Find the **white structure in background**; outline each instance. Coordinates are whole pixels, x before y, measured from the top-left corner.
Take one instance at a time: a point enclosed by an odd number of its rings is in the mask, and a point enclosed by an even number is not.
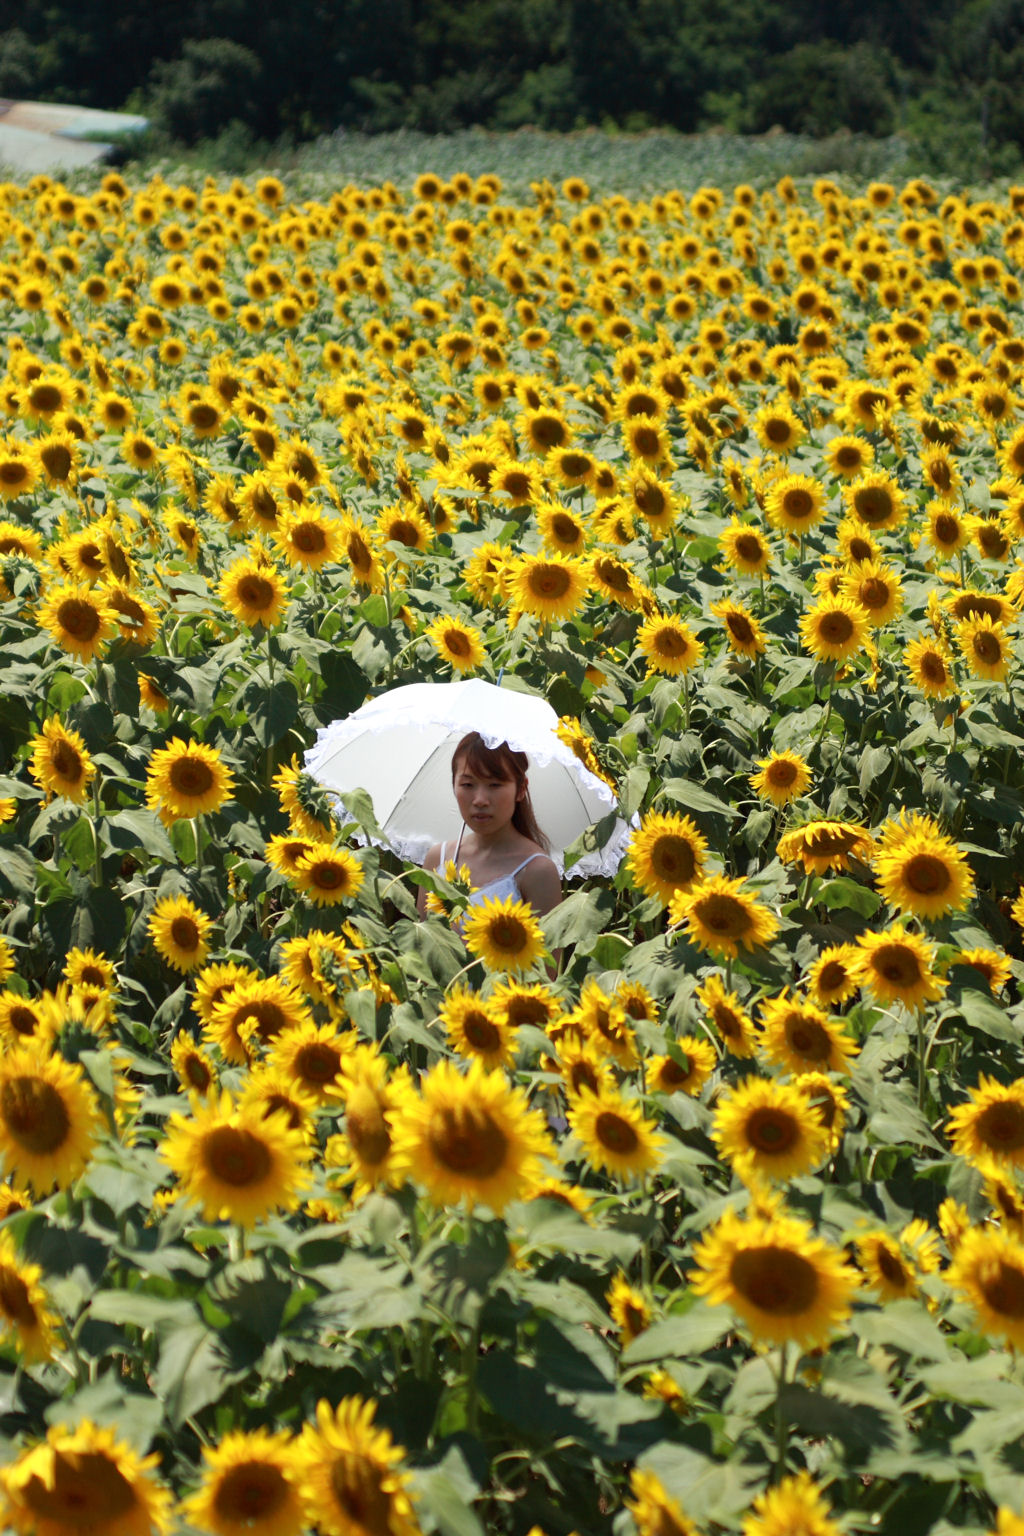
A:
[[[72,169],[105,160],[114,147],[114,141],[122,135],[141,133],[148,125],[147,118],[70,105],[27,101],[13,101],[0,98],[0,164],[28,174]]]

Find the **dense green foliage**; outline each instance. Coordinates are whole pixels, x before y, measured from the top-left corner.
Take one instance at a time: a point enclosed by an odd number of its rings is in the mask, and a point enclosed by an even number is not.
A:
[[[908,0],[823,4],[818,0],[725,0],[711,8],[695,0],[467,0],[298,0],[286,7],[252,7],[239,0],[126,0],[114,10],[96,0],[4,0],[0,7],[0,95],[72,101],[107,108],[142,107],[167,138],[191,144],[231,126],[256,140],[305,139],[341,126],[371,132],[408,128],[439,134],[474,125],[503,130],[528,125],[560,131],[591,124],[633,129],[664,125],[689,133],[715,127],[753,134],[775,127],[816,136],[844,129],[880,136],[903,131],[927,147],[937,170],[973,175],[1015,170],[1024,138],[1024,103],[1016,84],[1024,51],[1024,0]]]

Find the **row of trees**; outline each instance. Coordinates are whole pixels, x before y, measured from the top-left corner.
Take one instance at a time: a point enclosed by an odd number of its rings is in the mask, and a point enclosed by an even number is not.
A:
[[[900,130],[926,137],[968,127],[984,146],[1024,146],[1024,0],[715,0],[468,0],[290,0],[289,6],[254,6],[244,0],[59,0],[0,0],[0,96],[39,98],[145,111],[169,136],[186,143],[210,136],[234,121],[265,140],[285,133],[300,140],[342,126],[373,132],[404,127],[439,133],[464,127],[569,129],[591,124],[633,129],[664,125],[691,132],[717,126],[740,132],[762,132],[773,126],[820,136],[844,128],[881,136]]]

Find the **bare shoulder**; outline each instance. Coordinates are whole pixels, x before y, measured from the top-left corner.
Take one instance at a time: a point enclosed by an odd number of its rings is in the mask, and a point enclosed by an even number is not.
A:
[[[542,854],[531,859],[521,870],[516,877],[520,889],[524,897],[539,915],[543,915],[561,902],[563,895],[561,881],[556,864],[548,857]]]
[[[434,871],[438,869],[442,844],[435,844],[430,847],[423,859],[422,866],[425,870]]]

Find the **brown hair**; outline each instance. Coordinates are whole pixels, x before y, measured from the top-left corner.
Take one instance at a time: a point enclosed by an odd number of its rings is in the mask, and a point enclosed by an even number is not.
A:
[[[525,791],[517,801],[511,824],[522,834],[547,852],[550,846],[549,840],[537,824],[527,785],[528,758],[525,753],[511,749],[505,741],[494,747],[488,747],[479,732],[471,732],[461,739],[454,751],[452,761],[452,779],[454,784],[460,764],[479,777],[515,781],[517,791]]]

